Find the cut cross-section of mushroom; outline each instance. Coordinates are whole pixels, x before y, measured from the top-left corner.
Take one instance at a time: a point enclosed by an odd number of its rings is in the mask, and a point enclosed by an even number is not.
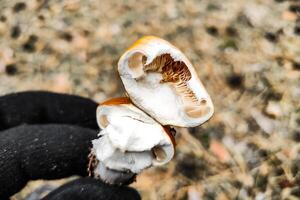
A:
[[[181,51],[165,40],[152,36],[147,36],[139,40],[130,47],[121,57],[118,63],[118,68],[122,81],[127,92],[133,103],[163,125],[170,125],[184,127],[191,127],[200,125],[209,119],[212,115],[214,111],[213,104],[209,95],[199,79],[193,66]]]
[[[95,163],[88,168],[93,171],[89,173],[111,184],[120,184],[125,183],[129,180],[126,177],[132,178],[132,174],[138,174],[144,169],[150,167],[164,164],[170,161],[174,155],[175,149],[175,142],[174,138],[169,127],[165,127],[161,125],[156,121],[131,103],[130,98],[123,98],[113,99],[100,104],[97,109],[97,121],[102,130],[99,134],[100,138],[93,140],[92,156],[93,160],[91,163]]]

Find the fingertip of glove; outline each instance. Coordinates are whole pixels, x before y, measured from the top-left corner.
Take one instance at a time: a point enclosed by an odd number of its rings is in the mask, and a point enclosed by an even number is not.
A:
[[[63,199],[70,200],[68,199],[85,200],[124,200],[140,200],[141,198],[138,192],[133,188],[125,186],[111,186],[106,184],[99,180],[94,179],[90,177],[86,177],[84,178],[80,178],[70,182],[64,185],[53,191],[41,200],[56,200]]]

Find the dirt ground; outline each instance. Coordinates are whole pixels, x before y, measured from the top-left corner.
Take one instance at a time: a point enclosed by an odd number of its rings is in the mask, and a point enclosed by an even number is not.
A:
[[[215,113],[212,119],[200,127],[185,129],[178,129],[176,157],[167,165],[159,168],[152,168],[143,172],[132,186],[138,190],[144,199],[187,199],[191,200],[206,199],[228,200],[233,199],[245,200],[250,199],[300,199],[300,30],[300,1],[294,0],[165,0],[148,1],[118,0],[26,0],[0,0],[0,94],[29,90],[47,90],[82,95],[98,101],[124,95],[124,90],[116,70],[117,62],[123,51],[142,35],[154,35],[164,38],[182,50],[194,65],[200,78],[211,96],[215,106]],[[32,200],[36,199],[30,192],[38,190],[49,191],[66,181],[40,181],[32,183],[13,198]]]

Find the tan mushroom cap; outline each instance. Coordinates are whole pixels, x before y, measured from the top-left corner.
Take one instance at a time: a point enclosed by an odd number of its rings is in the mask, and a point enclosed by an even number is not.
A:
[[[214,111],[213,104],[210,97],[199,79],[195,70],[190,62],[181,51],[165,40],[152,36],[146,36],[135,42],[121,57],[118,63],[118,69],[125,88],[129,96],[133,103],[163,125],[170,125],[184,127],[191,127],[200,125],[209,119],[212,115]]]

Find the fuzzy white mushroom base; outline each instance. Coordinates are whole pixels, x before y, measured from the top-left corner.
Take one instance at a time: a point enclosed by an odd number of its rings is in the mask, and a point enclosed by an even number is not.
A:
[[[144,169],[152,166],[165,164],[170,161],[174,154],[174,147],[170,138],[163,127],[143,112],[131,104],[123,104],[119,105],[100,105],[97,110],[98,125],[103,129],[99,134],[99,138],[92,141],[93,145],[92,153],[96,158],[98,162],[93,171],[94,175],[102,180],[111,184],[119,184],[121,178],[117,175],[115,178],[110,175],[111,171],[122,173],[138,174]]]

